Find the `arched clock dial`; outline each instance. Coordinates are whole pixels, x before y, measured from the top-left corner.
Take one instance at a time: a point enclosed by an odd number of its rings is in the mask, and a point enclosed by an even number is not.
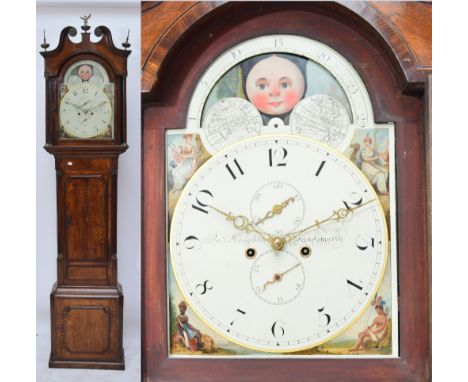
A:
[[[104,66],[95,60],[83,59],[70,64],[65,71],[62,80],[59,84],[59,114],[60,134],[61,138],[72,139],[112,139],[114,135],[114,114],[115,80],[112,80]]]
[[[245,347],[265,352],[292,352],[316,346],[338,335],[356,321],[371,302],[381,282],[386,265],[388,240],[386,222],[378,197],[366,178],[349,160],[328,146],[307,138],[281,134],[253,138],[242,141],[214,155],[190,179],[180,197],[171,222],[170,243],[171,261],[176,280],[186,300],[201,319],[214,330],[231,341]],[[317,239],[320,234],[329,230],[339,235],[340,240],[329,246]]]
[[[362,81],[352,65],[337,52],[324,44],[305,37],[294,35],[279,34],[263,36],[244,41],[221,54],[206,71],[199,80],[191,98],[187,115],[187,128],[191,131],[199,131],[204,145],[211,154],[243,139],[263,134],[274,134],[281,133],[296,134],[318,140],[343,152],[348,146],[356,129],[373,127],[373,113],[368,93]]]
[[[111,120],[112,116],[112,107],[111,102],[107,96],[102,90],[95,86],[85,83],[72,88],[65,95],[62,100],[60,106],[60,117],[61,123],[65,131],[71,136],[81,138],[89,138],[97,136],[106,131]]]

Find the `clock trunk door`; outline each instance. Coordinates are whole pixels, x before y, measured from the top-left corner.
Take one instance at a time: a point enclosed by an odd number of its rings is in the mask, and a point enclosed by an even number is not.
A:
[[[107,184],[106,179],[103,175],[91,174],[89,175],[71,175],[65,178],[65,211],[64,215],[65,223],[65,258],[69,265],[65,279],[74,284],[85,278],[91,277],[99,281],[106,281],[106,271],[102,267],[107,259],[107,221],[108,217],[107,208]]]

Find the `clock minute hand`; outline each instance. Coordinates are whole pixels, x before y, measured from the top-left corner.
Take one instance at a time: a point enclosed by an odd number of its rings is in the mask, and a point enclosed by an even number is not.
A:
[[[253,223],[246,217],[242,215],[233,215],[231,212],[227,213],[213,206],[208,206],[212,209],[221,214],[225,216],[228,221],[232,222],[235,228],[239,230],[249,232],[253,232],[257,234],[270,243],[273,241],[273,237],[270,235],[257,229]]]
[[[92,100],[89,99],[86,101],[81,105],[78,107],[84,111],[82,108]]]
[[[319,228],[321,225],[330,221],[335,221],[337,222],[344,219],[351,214],[356,210],[365,206],[375,201],[377,199],[373,199],[355,207],[347,209],[345,208],[335,211],[327,218],[320,221],[316,220],[315,223],[300,230],[288,234],[283,237],[284,243],[291,241],[297,237],[301,234],[307,231],[311,230],[315,228]]]

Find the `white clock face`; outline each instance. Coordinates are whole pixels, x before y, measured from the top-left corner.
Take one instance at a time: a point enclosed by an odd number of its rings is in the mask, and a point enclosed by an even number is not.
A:
[[[61,123],[65,131],[71,136],[81,138],[90,138],[98,136],[107,130],[112,117],[112,106],[110,101],[106,94],[100,89],[87,83],[73,87],[69,90],[62,99],[60,105],[60,117]]]
[[[265,352],[291,352],[315,346],[337,336],[354,322],[371,302],[383,277],[387,256],[387,230],[385,220],[377,195],[363,174],[346,158],[334,150],[315,141],[290,135],[274,135],[245,140],[222,151],[206,162],[189,181],[178,202],[171,223],[170,246],[172,267],[179,286],[187,301],[201,319],[221,335],[242,346]]]

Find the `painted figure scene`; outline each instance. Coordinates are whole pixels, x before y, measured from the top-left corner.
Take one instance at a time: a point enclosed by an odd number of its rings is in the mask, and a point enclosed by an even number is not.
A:
[[[364,174],[375,189],[384,210],[388,227],[390,227],[390,146],[390,133],[388,128],[376,128],[370,129],[355,130],[354,135],[348,149],[344,153]]]

